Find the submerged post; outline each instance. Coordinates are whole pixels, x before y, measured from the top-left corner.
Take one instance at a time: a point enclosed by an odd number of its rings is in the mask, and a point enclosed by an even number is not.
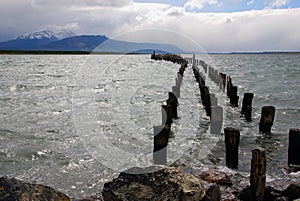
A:
[[[244,93],[244,95],[243,99],[241,112],[245,117],[247,121],[251,121],[252,109],[252,101],[254,96],[253,93]]]
[[[168,164],[167,163],[167,148],[170,131],[170,127],[166,125],[162,125],[160,126],[155,126],[153,127],[154,131],[154,144],[153,155],[153,159],[155,164],[164,165]]]
[[[252,150],[251,170],[250,177],[251,199],[251,200],[256,201],[263,201],[264,197],[265,186],[266,180],[266,161],[265,150],[263,149],[256,149]]]
[[[239,130],[232,128],[228,127],[224,129],[225,136],[226,154],[226,163],[227,167],[234,169],[237,169],[238,165],[238,151],[240,138],[240,134]]]
[[[269,133],[271,132],[271,128],[273,124],[274,120],[275,112],[275,107],[273,106],[264,106],[263,108],[262,106],[261,116],[259,126],[259,132],[262,133]]]
[[[288,165],[293,165],[300,166],[300,129],[296,129],[294,128],[289,130],[289,139],[288,156]]]

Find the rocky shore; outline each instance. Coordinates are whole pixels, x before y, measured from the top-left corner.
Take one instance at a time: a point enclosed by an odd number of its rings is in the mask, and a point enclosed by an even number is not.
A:
[[[237,200],[251,200],[249,183],[242,182],[246,179],[236,173],[234,177],[218,170],[196,169],[185,167],[152,166],[141,168],[136,167],[120,173],[118,177],[105,184],[101,196],[99,191],[99,196],[82,199],[71,198],[64,194],[50,187],[38,184],[26,183],[14,178],[0,177],[0,201],[10,201],[23,200],[29,201],[33,200],[46,201],[50,200],[57,201],[66,201],[70,200],[77,201],[97,201],[101,200],[108,201],[125,201],[170,200],[174,201],[189,200],[193,201],[204,200],[222,200],[226,201]],[[278,180],[267,184],[265,189],[264,200],[268,201],[275,200],[280,200],[287,201],[300,199],[300,181],[296,182],[288,183],[282,180]]]

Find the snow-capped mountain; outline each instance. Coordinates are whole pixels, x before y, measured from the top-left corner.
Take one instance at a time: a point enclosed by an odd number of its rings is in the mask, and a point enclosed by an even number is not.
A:
[[[90,52],[94,50],[101,52],[107,52],[126,53],[130,52],[145,53],[145,52],[149,53],[155,50],[167,50],[170,52],[176,53],[183,52],[178,47],[171,45],[166,44],[144,43],[135,43],[122,41],[112,40],[100,47],[97,46],[110,39],[103,35],[82,35],[76,36],[73,32],[68,30],[53,31],[45,30],[22,35],[12,40],[0,42],[0,50],[29,51],[72,51],[74,52],[79,51]]]
[[[33,40],[52,39],[57,40],[73,36],[75,35],[72,31],[63,29],[63,30],[58,31],[54,31],[46,30],[30,33],[19,36],[14,39],[15,40]]]
[[[53,33],[56,38],[61,39],[67,38],[70,37],[75,36],[75,33],[69,30],[65,29],[60,29],[62,30],[54,31]]]

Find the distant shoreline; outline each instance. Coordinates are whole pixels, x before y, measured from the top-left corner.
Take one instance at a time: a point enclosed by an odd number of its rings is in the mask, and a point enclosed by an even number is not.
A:
[[[136,53],[108,52],[100,52],[80,51],[51,51],[43,50],[39,51],[39,50],[34,51],[18,50],[0,50],[0,55],[8,54],[9,55],[85,55],[94,54],[105,55],[124,54],[137,55],[141,55],[145,54],[148,55],[151,53],[140,53],[134,52]],[[300,54],[300,52],[292,52],[294,51],[288,52],[283,51],[281,52],[275,52],[277,51],[271,52],[268,51],[264,52],[210,52],[206,54],[215,54],[219,55],[226,54]],[[181,53],[184,54],[194,54],[192,53]],[[198,54],[204,54],[202,53],[195,53]]]

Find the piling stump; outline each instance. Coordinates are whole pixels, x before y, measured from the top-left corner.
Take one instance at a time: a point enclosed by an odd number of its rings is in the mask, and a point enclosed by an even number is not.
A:
[[[269,133],[271,132],[271,128],[273,124],[274,120],[275,112],[275,107],[273,106],[263,106],[262,108],[260,121],[259,126],[259,132],[262,133]]]
[[[180,87],[174,86],[172,86],[172,93],[178,98],[180,98]]]
[[[224,129],[225,136],[226,154],[226,163],[227,167],[234,169],[237,169],[238,165],[238,151],[240,139],[240,134],[239,130],[232,128],[228,127]]]
[[[239,96],[237,96],[238,87],[236,86],[232,86],[230,90],[230,98],[229,96],[230,100],[230,104],[235,107],[238,107],[238,104]]]
[[[169,105],[164,105],[160,106],[162,107],[162,125],[168,125],[170,128],[172,123],[171,112],[171,106]]]
[[[211,114],[211,103],[209,91],[208,87],[204,86],[206,87],[202,87],[200,88],[201,96],[202,103],[205,108],[205,109],[207,116],[209,116],[210,118]]]
[[[171,92],[168,93],[169,97],[167,101],[166,101],[168,106],[169,104],[171,107],[171,109],[170,114],[171,118],[176,118],[174,119],[178,118],[177,112],[178,100],[175,94]]]
[[[263,201],[264,197],[265,186],[266,180],[266,161],[265,150],[263,149],[253,149],[252,152],[251,168],[250,179],[251,199],[251,200],[256,201]]]
[[[162,125],[160,126],[155,126],[153,127],[154,131],[154,144],[153,155],[153,159],[155,164],[164,165],[168,164],[167,163],[167,148],[170,131],[170,127],[166,125]]]
[[[210,96],[211,104],[212,107],[216,107],[218,105],[218,101],[214,93],[213,95],[211,92]]]
[[[216,107],[212,107],[211,114],[210,130],[210,134],[214,134],[219,135],[221,134],[221,131],[223,123],[223,108],[220,106],[214,106]]]
[[[251,121],[252,117],[251,119],[252,111],[252,101],[254,96],[253,93],[244,93],[244,95],[243,99],[241,112],[245,117],[247,121]]]
[[[293,128],[289,130],[289,139],[288,156],[288,165],[295,165],[299,167],[300,167],[300,129]]]

